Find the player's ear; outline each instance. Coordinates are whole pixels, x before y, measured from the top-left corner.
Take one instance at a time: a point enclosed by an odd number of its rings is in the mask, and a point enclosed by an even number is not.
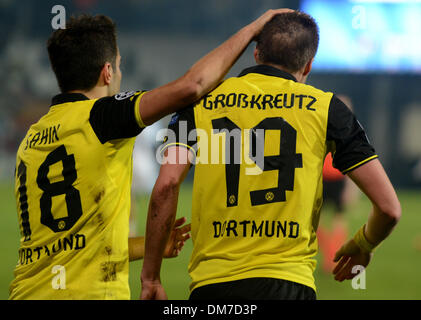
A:
[[[304,77],[308,76],[308,75],[310,72],[312,68],[312,64],[314,60],[314,58],[312,58],[306,65],[304,69],[303,75]]]
[[[101,77],[105,85],[109,85],[111,82],[113,73],[113,69],[111,64],[112,63],[106,62],[103,67],[101,71],[100,77]]]
[[[259,51],[257,47],[258,46],[256,46],[253,53],[254,57],[255,60],[257,64],[261,63],[259,61]]]

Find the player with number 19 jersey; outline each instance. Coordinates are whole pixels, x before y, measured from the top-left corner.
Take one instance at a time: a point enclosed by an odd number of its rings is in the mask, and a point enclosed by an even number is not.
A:
[[[144,126],[140,118],[138,105],[142,92],[129,92],[96,100],[90,100],[82,94],[74,93],[61,94],[54,97],[49,112],[29,129],[17,152],[15,179],[15,187],[18,217],[21,233],[18,263],[15,269],[15,278],[10,287],[10,299],[130,299],[128,283],[128,223],[130,208],[130,194],[132,171],[132,154],[135,136],[141,132]]]
[[[244,70],[239,76],[226,80],[192,107],[177,113],[172,118],[163,150],[171,146],[185,146],[196,154],[192,209],[192,236],[194,247],[189,266],[189,272],[192,279],[191,290],[208,284],[260,277],[283,279],[302,284],[315,289],[313,274],[316,264],[314,257],[317,251],[316,233],[322,201],[322,169],[325,156],[330,150],[334,155],[334,166],[345,173],[377,157],[362,128],[353,114],[335,95],[298,82],[291,74],[267,65],[261,65]]]

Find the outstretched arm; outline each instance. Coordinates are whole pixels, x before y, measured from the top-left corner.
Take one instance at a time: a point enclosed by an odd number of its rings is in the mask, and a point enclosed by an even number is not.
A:
[[[160,281],[160,272],[163,255],[165,248],[176,213],[179,190],[181,184],[188,172],[190,165],[189,161],[187,161],[189,150],[183,147],[169,147],[165,152],[165,158],[168,162],[161,166],[160,172],[152,192],[148,213],[146,233],[145,258],[141,275],[142,288],[141,299],[166,299],[167,297]],[[177,155],[185,160],[177,159]]]
[[[145,125],[149,125],[165,116],[185,107],[196,101],[217,86],[250,43],[260,32],[265,24],[272,19],[275,15],[291,11],[290,9],[279,9],[277,10],[269,10],[255,21],[244,27],[222,44],[195,63],[182,77],[168,84],[145,93],[141,98],[138,106],[141,120]]]
[[[369,264],[372,254],[373,249],[389,236],[395,226],[398,222],[401,216],[401,210],[400,203],[393,187],[379,160],[375,159],[350,172],[349,176],[369,198],[373,205],[372,210],[365,225],[358,231],[354,238],[350,240],[342,246],[336,254],[334,261],[339,262],[333,271],[336,280],[341,281],[347,279],[351,279],[356,275],[351,272],[354,265],[361,265],[365,267]]]

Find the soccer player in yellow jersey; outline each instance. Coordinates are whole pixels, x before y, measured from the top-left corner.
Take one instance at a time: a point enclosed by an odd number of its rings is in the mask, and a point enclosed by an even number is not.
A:
[[[135,139],[145,126],[150,125],[164,116],[190,104],[197,100],[217,85],[250,42],[259,34],[263,26],[275,14],[282,11],[270,10],[253,22],[243,28],[220,46],[193,65],[186,74],[171,83],[150,91],[134,91],[119,93],[121,77],[120,64],[121,59],[117,45],[115,25],[108,17],[86,15],[70,19],[64,29],[54,31],[47,43],[50,61],[62,93],[53,98],[49,112],[30,127],[18,150],[16,160],[15,189],[18,217],[21,235],[18,264],[15,269],[15,277],[10,287],[10,299],[129,299],[128,268],[129,259],[141,258],[143,254],[142,238],[128,240],[133,147]],[[188,226],[176,229],[167,247],[167,255],[174,256],[187,238]],[[177,220],[176,227],[184,222]]]
[[[315,88],[305,83],[318,47],[318,28],[313,18],[304,13],[292,12],[278,15],[266,24],[259,37],[254,54],[257,65],[246,69],[237,77],[229,78],[198,102],[173,116],[163,147],[164,160],[151,197],[147,224],[145,258],[141,277],[143,298],[166,298],[165,292],[159,280],[162,253],[175,215],[179,187],[191,166],[190,161],[195,165],[191,227],[194,246],[188,269],[192,279],[190,299],[316,299],[316,290],[313,275],[316,263],[314,258],[318,248],[316,234],[322,202],[322,169],[326,153],[332,152],[334,166],[353,180],[372,202],[373,206],[367,222],[336,254],[335,278],[340,281],[353,278],[352,267],[356,265],[368,266],[374,248],[389,235],[400,217],[400,204],[393,188],[362,128],[354,115],[336,95]]]

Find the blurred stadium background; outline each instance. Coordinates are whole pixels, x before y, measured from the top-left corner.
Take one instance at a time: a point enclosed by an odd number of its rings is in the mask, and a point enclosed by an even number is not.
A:
[[[308,83],[325,90],[348,96],[351,100],[356,114],[365,128],[397,190],[403,209],[403,217],[394,234],[378,249],[366,275],[366,290],[354,290],[350,282],[338,283],[318,268],[315,275],[319,299],[421,299],[421,91],[419,87],[421,80],[421,7],[420,1],[283,0],[223,0],[205,1],[183,0],[178,1],[164,0],[78,0],[70,1],[0,0],[0,182],[0,299],[7,299],[9,285],[17,258],[19,235],[13,190],[14,157],[19,143],[29,126],[48,110],[51,97],[59,92],[54,75],[50,69],[45,44],[51,31],[52,7],[57,4],[65,6],[67,16],[84,12],[107,14],[117,23],[123,75],[122,90],[149,89],[166,83],[179,77],[198,59],[243,26],[268,9],[280,7],[301,8],[313,15],[319,23],[321,31],[320,49]],[[179,258],[165,260],[162,277],[170,299],[186,299],[188,295],[189,276],[186,271],[192,245],[189,241]],[[352,233],[366,220],[370,205],[369,200],[362,197],[345,212]],[[139,187],[141,191],[136,193],[137,233],[144,234],[149,185]],[[178,216],[190,216],[192,172],[181,190]],[[130,278],[133,299],[138,298],[140,290],[139,278],[142,262],[132,263]],[[244,68],[253,64],[251,46],[227,76],[235,76]],[[167,126],[168,119],[164,119],[145,135],[149,142],[145,148],[154,147],[154,130]],[[330,224],[332,208],[326,207],[322,216],[323,223]]]

